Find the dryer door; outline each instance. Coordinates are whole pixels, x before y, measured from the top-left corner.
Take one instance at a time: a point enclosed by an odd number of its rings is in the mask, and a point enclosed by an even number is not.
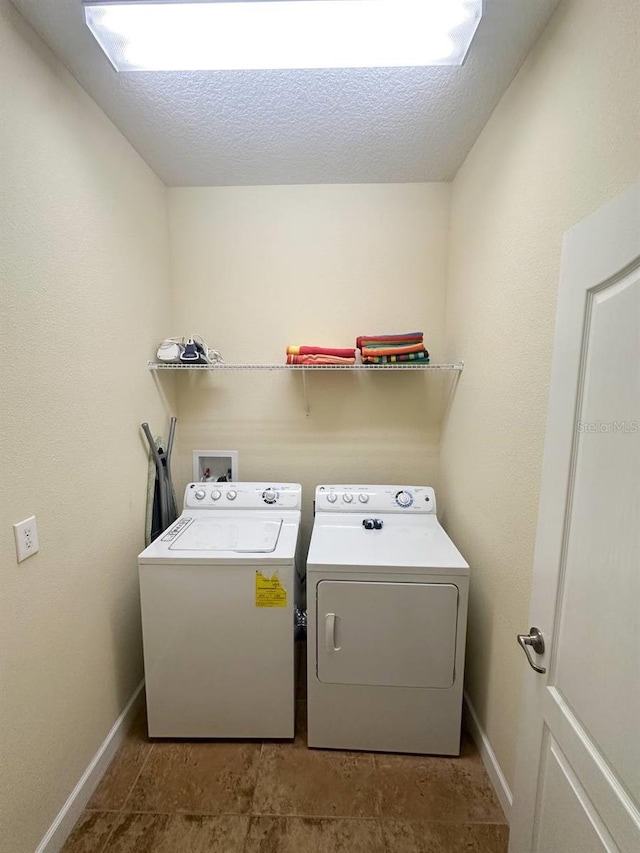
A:
[[[321,682],[358,685],[437,688],[450,688],[454,681],[457,619],[459,592],[455,584],[437,583],[415,583],[324,580],[317,585],[317,656],[318,678]]]

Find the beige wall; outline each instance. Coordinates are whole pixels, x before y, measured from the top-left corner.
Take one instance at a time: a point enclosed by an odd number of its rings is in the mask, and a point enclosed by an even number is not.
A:
[[[169,303],[165,188],[6,1],[2,0],[1,14],[2,326],[0,337],[2,364],[0,579],[2,790],[0,848],[8,853],[32,853],[142,677],[136,556],[143,544],[147,459],[138,424],[147,418],[157,429],[165,426],[167,415],[145,363],[165,329]],[[34,513],[37,517],[41,552],[18,566],[15,559],[12,524]]]
[[[198,331],[231,362],[284,363],[286,344],[355,345],[356,335],[422,330],[435,361],[442,357],[448,219],[450,186],[446,184],[405,184],[169,189],[169,202],[174,291],[173,335]],[[180,456],[175,477],[183,485],[191,476],[191,449],[238,449],[241,479],[299,481],[303,484],[307,531],[314,488],[319,482],[433,482],[436,471],[443,375],[314,374],[306,378],[310,415],[306,418],[301,375],[281,371],[179,376]]]
[[[453,183],[450,267],[447,296],[447,346],[451,354],[464,358],[466,365],[443,438],[440,474],[441,502],[446,508],[445,524],[473,566],[468,649],[467,689],[510,785],[513,781],[520,688],[526,663],[514,640],[516,632],[528,629],[528,608],[562,233],[625,188],[639,175],[639,7],[636,0],[571,0],[562,4],[494,113]]]

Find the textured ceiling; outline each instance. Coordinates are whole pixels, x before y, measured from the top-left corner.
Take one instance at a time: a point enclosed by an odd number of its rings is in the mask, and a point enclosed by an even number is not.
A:
[[[464,67],[227,72],[116,73],[84,25],[80,0],[11,0],[158,175],[168,186],[246,185],[326,183],[372,183],[450,180],[455,174],[498,101],[560,0],[485,0],[485,12]]]

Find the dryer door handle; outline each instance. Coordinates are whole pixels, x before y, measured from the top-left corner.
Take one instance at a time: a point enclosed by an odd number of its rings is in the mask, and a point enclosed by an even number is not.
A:
[[[340,646],[337,646],[335,642],[335,637],[336,621],[338,618],[335,613],[327,613],[325,616],[325,651],[328,653],[336,652],[340,650]]]

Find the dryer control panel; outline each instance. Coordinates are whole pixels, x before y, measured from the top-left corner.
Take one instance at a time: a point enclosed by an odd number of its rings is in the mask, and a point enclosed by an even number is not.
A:
[[[357,512],[369,515],[376,513],[403,512],[409,514],[436,514],[436,497],[432,487],[424,486],[384,485],[321,485],[316,488],[316,511],[335,512]]]
[[[212,482],[194,482],[187,485],[184,500],[184,509],[230,510],[259,509],[301,509],[301,485],[289,483],[272,483],[226,482],[222,483]]]

